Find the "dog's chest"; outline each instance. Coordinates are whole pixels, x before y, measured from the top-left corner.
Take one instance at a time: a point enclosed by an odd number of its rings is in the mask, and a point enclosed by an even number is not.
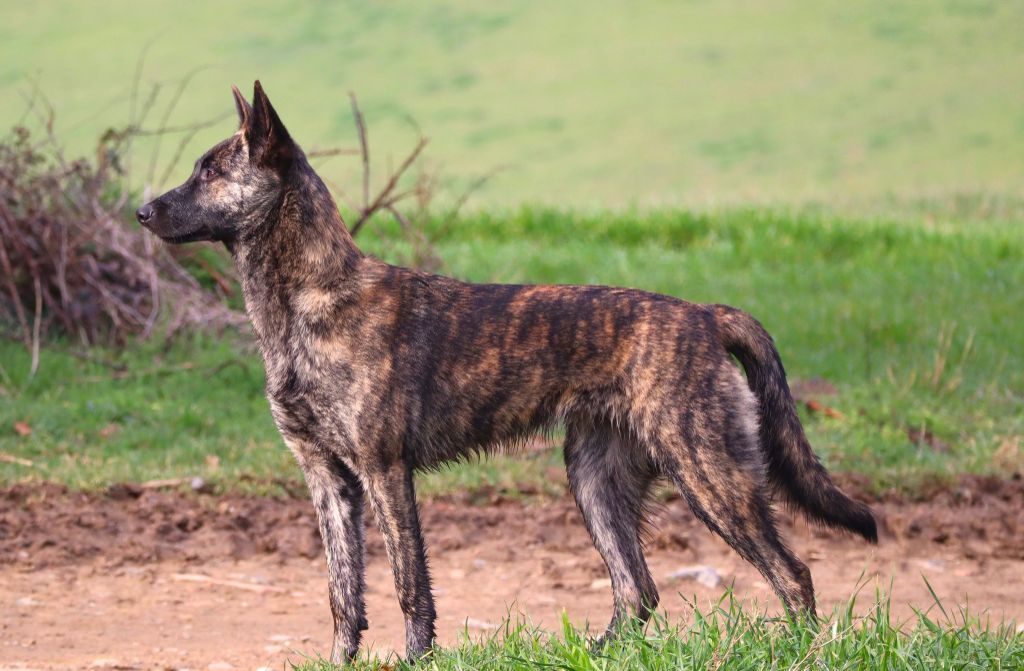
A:
[[[335,356],[328,357],[316,352],[296,351],[291,352],[271,351],[264,353],[267,375],[267,395],[275,422],[284,437],[332,443],[336,445],[357,444],[363,431],[359,427],[366,424],[366,418],[378,414],[385,396],[378,377],[373,374],[373,368],[347,357]]]

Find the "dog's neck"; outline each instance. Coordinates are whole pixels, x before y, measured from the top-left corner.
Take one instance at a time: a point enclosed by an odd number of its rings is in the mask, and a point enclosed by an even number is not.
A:
[[[342,219],[335,202],[323,182],[304,159],[300,158],[289,172],[280,202],[273,208],[268,220],[250,237],[236,241],[232,248],[242,285],[246,308],[264,352],[283,341],[302,316],[294,307],[304,292],[320,292],[338,297],[355,290],[360,262],[363,257]]]

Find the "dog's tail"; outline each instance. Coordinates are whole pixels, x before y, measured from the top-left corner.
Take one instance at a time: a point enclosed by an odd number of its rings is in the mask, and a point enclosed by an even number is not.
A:
[[[836,486],[810,446],[798,417],[780,357],[771,337],[758,321],[746,313],[726,305],[714,305],[722,346],[739,360],[746,372],[748,384],[759,403],[761,445],[767,456],[769,476],[773,484],[792,505],[800,509],[811,519],[832,527],[843,528],[858,534],[873,543],[877,542],[876,522],[869,507],[848,497]]]

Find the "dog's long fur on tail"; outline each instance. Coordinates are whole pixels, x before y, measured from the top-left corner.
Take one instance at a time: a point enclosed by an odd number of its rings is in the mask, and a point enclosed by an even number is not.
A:
[[[726,305],[715,305],[720,331],[721,341],[726,350],[741,362],[746,372],[748,383],[759,402],[760,432],[760,445],[767,453],[769,478],[790,504],[815,521],[831,527],[853,531],[873,543],[877,542],[876,523],[869,506],[851,499],[835,486],[826,470],[810,446],[798,417],[782,363],[771,337],[758,321],[748,314]]]
[[[333,661],[355,656],[367,622],[364,603],[363,500],[368,499],[385,541],[406,626],[408,655],[417,658],[433,645],[435,612],[414,490],[413,472],[484,451],[521,444],[531,434],[565,423],[565,458],[570,488],[611,577],[615,608],[609,632],[625,619],[647,620],[659,597],[643,555],[639,534],[653,482],[665,478],[677,487],[695,515],[761,572],[789,610],[814,613],[814,593],[809,571],[778,536],[772,500],[774,490],[812,519],[876,540],[876,525],[869,509],[840,493],[811,449],[801,428],[777,350],[763,328],[750,315],[726,306],[697,304],[637,290],[587,286],[476,285],[389,265],[361,253],[345,227],[335,203],[257,82],[252,105],[234,88],[240,131],[202,155],[187,182],[138,209],[139,221],[168,242],[222,241],[233,255],[267,372],[267,393],[276,424],[305,474],[325,545],[334,628]],[[745,379],[731,356],[745,367]]]

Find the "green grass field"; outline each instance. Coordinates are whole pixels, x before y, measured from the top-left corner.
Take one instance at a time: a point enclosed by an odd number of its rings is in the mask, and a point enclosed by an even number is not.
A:
[[[116,0],[102,3],[5,3],[0,11],[0,129],[24,117],[22,98],[32,77],[57,107],[57,134],[78,153],[90,152],[102,129],[127,122],[136,62],[146,53],[138,107],[142,107],[153,83],[164,86],[147,126],[154,128],[179,79],[201,68],[168,121],[172,127],[233,112],[228,85],[247,87],[260,77],[295,137],[307,147],[356,144],[346,91],[357,91],[367,115],[379,176],[390,157],[397,162],[415,139],[411,118],[431,137],[430,166],[457,184],[502,169],[471,204],[486,207],[527,202],[566,207],[821,203],[840,212],[913,211],[921,199],[942,216],[957,215],[965,202],[957,194],[978,194],[986,204],[973,218],[1021,210],[1024,194],[1024,54],[1020,39],[1024,4],[991,0],[823,2],[611,2],[419,3],[290,3],[262,0],[243,5]],[[187,175],[194,156],[233,130],[232,118],[198,134],[172,179]],[[331,180],[350,185],[357,162],[342,156],[323,165]]]
[[[1024,469],[1024,334],[1019,327],[1024,308],[1024,237],[1018,228],[998,226],[967,231],[926,229],[894,222],[838,219],[781,212],[729,211],[710,216],[673,212],[592,216],[547,210],[524,210],[508,216],[478,215],[456,222],[437,243],[448,273],[475,281],[592,283],[635,286],[700,302],[728,302],[754,313],[775,336],[791,379],[825,379],[836,391],[818,400],[843,414],[841,419],[804,413],[811,440],[833,470],[864,472],[878,491],[893,488],[910,493],[963,472],[1005,474]],[[10,342],[0,345],[5,403],[0,404],[0,451],[33,464],[0,463],[0,478],[7,482],[47,479],[93,489],[116,481],[201,476],[228,489],[263,489],[274,478],[302,479],[275,431],[262,393],[263,375],[258,355],[237,345],[235,337],[205,335],[165,345],[156,341],[121,352],[91,351],[87,361],[59,346],[43,351],[39,376],[27,381],[29,360],[22,346]],[[429,495],[452,487],[492,486],[507,492],[559,492],[565,483],[556,476],[559,454],[548,452],[523,458],[497,459],[422,477],[421,489]],[[390,245],[397,232],[382,225],[361,240],[369,250],[401,254]],[[23,421],[33,432],[22,437],[10,428]]]
[[[798,669],[925,671],[984,669],[992,671],[1019,669],[1024,665],[1024,638],[1008,627],[965,612],[948,612],[938,603],[909,622],[896,621],[889,612],[889,600],[880,594],[865,616],[853,616],[855,600],[816,623],[770,619],[740,608],[727,593],[717,607],[705,613],[697,607],[689,624],[675,625],[657,617],[644,633],[631,628],[621,632],[619,639],[601,649],[593,645],[593,633],[576,629],[566,619],[559,634],[543,631],[524,623],[508,621],[493,636],[471,636],[468,629],[460,646],[433,651],[427,660],[413,666],[402,660],[364,656],[353,666],[358,669],[426,668],[438,671],[488,669],[519,671],[542,668],[572,671],[729,669],[739,671]],[[323,660],[310,660],[296,667],[298,671],[326,671],[335,667]]]

